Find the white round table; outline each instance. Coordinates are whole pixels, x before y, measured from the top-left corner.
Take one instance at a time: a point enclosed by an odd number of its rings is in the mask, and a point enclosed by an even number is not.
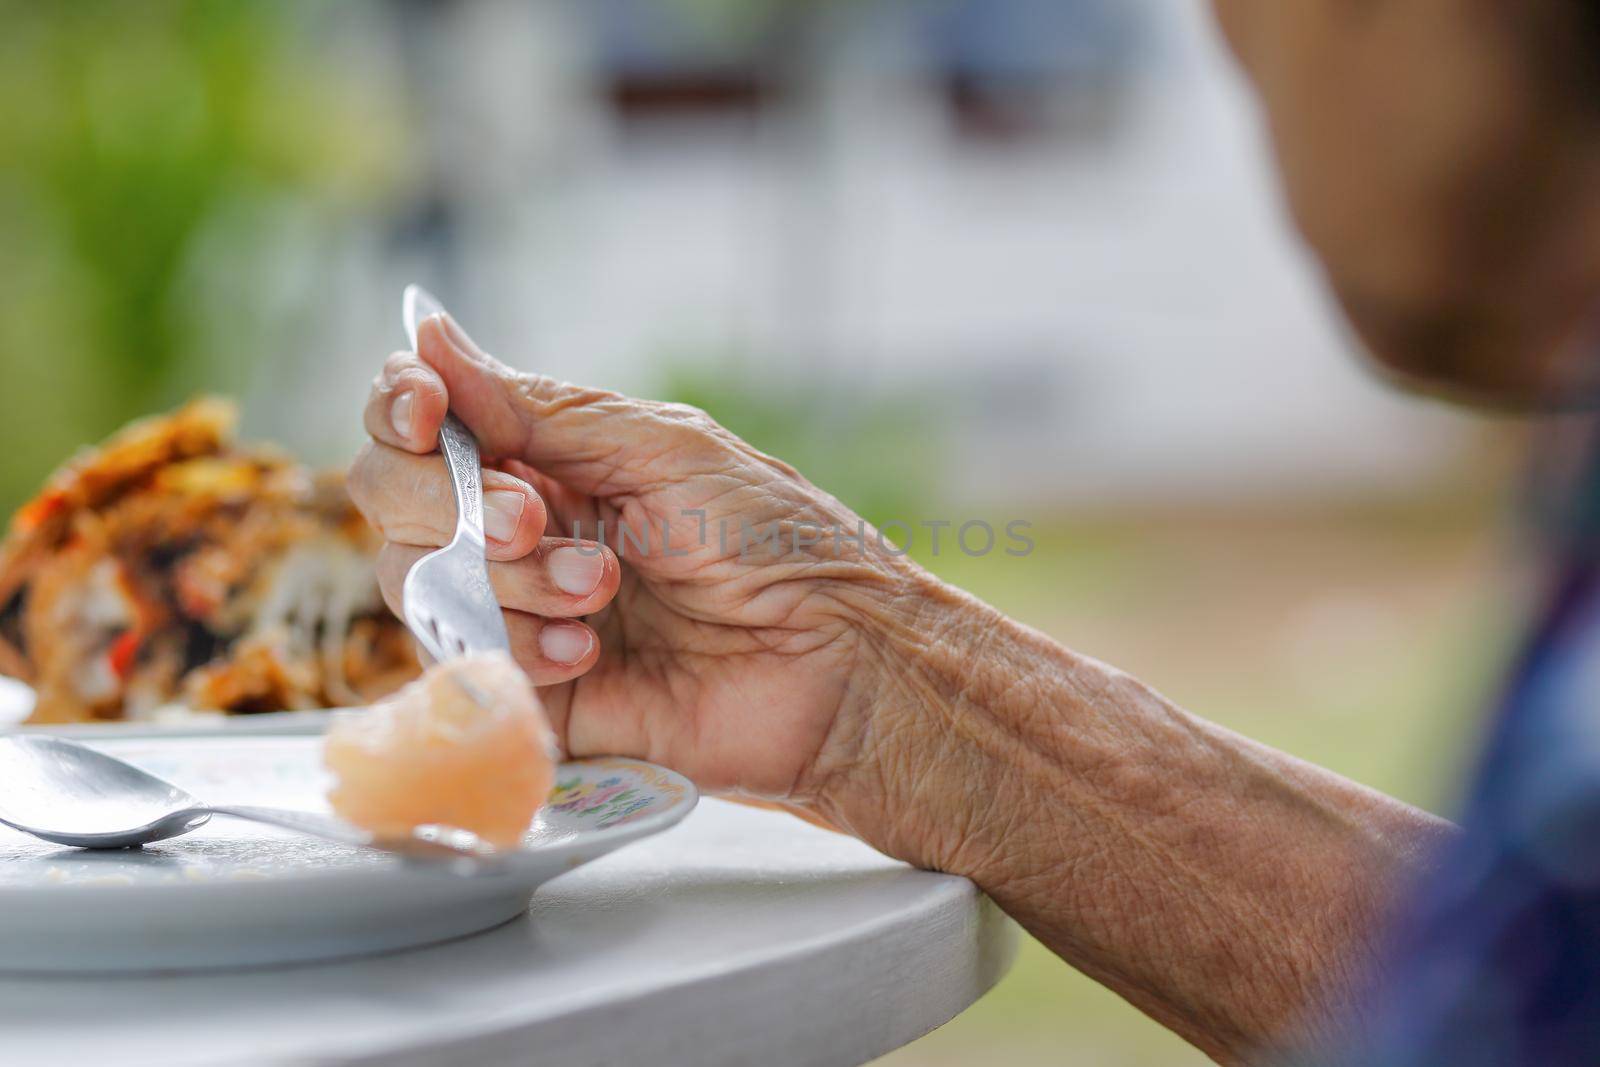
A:
[[[572,1065],[841,1065],[862,1063],[909,1042],[959,1013],[1000,979],[1015,954],[1011,923],[966,879],[913,870],[855,842],[779,814],[706,799],[683,825],[563,876],[535,893],[528,915],[498,929],[447,944],[346,962],[249,971],[91,978],[0,976],[0,1059],[10,1067],[72,1064],[178,1067],[195,1064]]]

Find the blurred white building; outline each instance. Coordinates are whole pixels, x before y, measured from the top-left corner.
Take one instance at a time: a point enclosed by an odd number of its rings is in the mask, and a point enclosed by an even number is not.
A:
[[[651,393],[665,359],[727,361],[776,390],[819,380],[844,393],[930,392],[955,399],[953,491],[963,496],[1076,500],[1410,488],[1429,479],[1461,445],[1463,424],[1440,410],[1392,395],[1365,375],[1285,217],[1253,106],[1197,0],[797,4],[779,34],[706,28],[663,0],[481,0],[395,7],[406,19],[357,27],[369,49],[391,47],[412,91],[428,156],[415,216],[351,248],[333,347],[343,354],[326,405],[308,416],[342,428],[378,360],[398,339],[391,304],[413,275],[434,283],[480,340],[513,362],[563,377]]]

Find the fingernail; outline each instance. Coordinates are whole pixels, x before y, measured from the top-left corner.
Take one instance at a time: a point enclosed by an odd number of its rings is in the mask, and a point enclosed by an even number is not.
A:
[[[606,564],[601,554],[585,554],[575,547],[560,547],[551,552],[548,558],[548,567],[553,582],[562,591],[574,596],[587,596],[597,588],[604,574]]]
[[[392,427],[398,436],[405,440],[410,441],[413,427],[413,416],[414,398],[412,393],[408,391],[402,393],[393,401],[390,414]]]
[[[593,638],[588,628],[576,625],[554,623],[545,626],[540,632],[539,643],[545,658],[560,664],[570,664],[578,662],[589,653]]]
[[[447,339],[463,354],[473,358],[478,358],[482,356],[482,351],[464,330],[449,312],[441,312],[440,317]]]
[[[484,493],[484,530],[489,538],[502,543],[509,543],[515,538],[520,518],[526,504],[526,498],[522,493],[509,490],[489,490]]]

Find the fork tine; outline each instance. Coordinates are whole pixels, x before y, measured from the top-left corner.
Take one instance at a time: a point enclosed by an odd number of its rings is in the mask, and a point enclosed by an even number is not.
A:
[[[449,625],[440,624],[439,629],[441,644],[452,657],[462,655],[466,649],[465,640]]]
[[[410,617],[409,624],[414,636],[426,654],[435,661],[440,661],[446,657],[438,639],[436,631],[436,619],[421,603],[409,602],[406,606]]]

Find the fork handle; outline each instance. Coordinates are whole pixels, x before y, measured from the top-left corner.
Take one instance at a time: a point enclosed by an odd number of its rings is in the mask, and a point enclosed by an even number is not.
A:
[[[447,414],[439,431],[440,448],[451,476],[457,507],[456,541],[466,540],[483,550],[486,544],[482,518],[483,496],[480,449],[475,438],[454,414]]]

